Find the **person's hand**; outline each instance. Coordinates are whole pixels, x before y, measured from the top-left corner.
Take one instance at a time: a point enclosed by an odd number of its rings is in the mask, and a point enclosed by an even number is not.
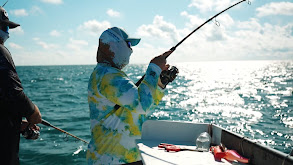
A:
[[[170,50],[166,52],[161,55],[158,56],[154,58],[149,62],[152,63],[153,63],[159,66],[162,70],[162,71],[165,70],[169,70],[167,69],[171,66],[168,64],[166,64],[166,57],[170,55],[173,51]]]
[[[21,128],[20,130],[24,138],[34,140],[38,139],[38,138],[40,135],[40,129],[36,124],[32,124],[25,120],[24,119],[21,123]]]
[[[20,128],[21,132],[25,130],[28,126],[33,130],[39,131],[40,129],[36,124],[32,124],[25,120],[22,120],[21,126],[21,130]]]
[[[41,114],[37,106],[35,104],[35,112],[29,117],[27,117],[27,121],[32,124],[37,124],[42,122]]]

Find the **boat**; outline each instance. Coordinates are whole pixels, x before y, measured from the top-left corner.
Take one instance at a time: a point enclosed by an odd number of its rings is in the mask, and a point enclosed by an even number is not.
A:
[[[199,135],[204,132],[208,132],[211,138],[211,146],[216,146],[225,145],[226,148],[230,150],[234,150],[240,155],[249,159],[248,164],[257,165],[293,165],[293,149],[289,155],[282,152],[259,143],[249,138],[230,131],[214,124],[204,123],[198,123],[174,121],[154,120],[147,120],[142,127],[142,134],[141,139],[137,139],[136,142],[141,155],[143,164],[149,165],[180,164],[188,165],[190,164],[203,165],[214,165],[245,164],[238,161],[227,160],[223,158],[219,160],[216,159],[211,151],[205,152],[200,152],[196,151],[196,140]],[[158,146],[163,143],[164,144],[171,144],[188,150],[187,151],[169,152]]]

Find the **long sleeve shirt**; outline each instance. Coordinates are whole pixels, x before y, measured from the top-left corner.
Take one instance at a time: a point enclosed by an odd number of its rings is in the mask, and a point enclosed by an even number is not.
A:
[[[141,137],[141,128],[145,115],[157,105],[163,96],[163,91],[158,86],[158,79],[162,69],[155,64],[150,63],[147,69],[145,78],[138,87],[131,81],[123,71],[99,62],[91,75],[88,86],[88,99],[90,111],[91,133],[91,140],[88,147],[87,156],[88,164],[121,164],[133,162],[141,160],[135,141]],[[120,106],[117,110],[113,108],[116,104]]]
[[[19,117],[28,117],[33,113],[35,109],[34,105],[31,101],[25,94],[23,91],[23,86],[22,88],[21,82],[16,71],[16,69],[10,53],[6,47],[0,44],[0,113],[2,114],[0,118],[5,119],[12,118],[11,120],[19,119]]]
[[[1,134],[0,139],[1,143],[0,147],[4,149],[0,153],[1,164],[19,164],[19,158],[18,154],[19,150],[20,130],[22,117],[29,117],[33,114],[35,110],[35,106],[31,101],[25,94],[22,87],[21,82],[16,71],[15,66],[10,53],[7,48],[0,44],[0,124]]]

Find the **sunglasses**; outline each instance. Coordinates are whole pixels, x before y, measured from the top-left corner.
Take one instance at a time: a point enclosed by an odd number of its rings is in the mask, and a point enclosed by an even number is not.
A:
[[[9,29],[9,26],[1,26],[1,30],[7,33],[8,33]]]
[[[131,42],[130,41],[126,41],[127,46],[130,48],[131,48]]]

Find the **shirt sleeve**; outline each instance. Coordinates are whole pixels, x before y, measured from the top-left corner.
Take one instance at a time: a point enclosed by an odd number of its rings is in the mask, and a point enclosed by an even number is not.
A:
[[[8,111],[10,111],[6,113],[19,114],[24,117],[28,117],[32,115],[35,111],[35,107],[31,100],[27,97],[23,91],[22,85],[16,72],[15,69],[13,61],[10,61],[9,58],[5,57],[6,54],[6,56],[10,54],[7,54],[3,53],[3,51],[0,51],[0,80],[1,78],[0,85],[0,107]]]
[[[141,83],[138,87],[122,72],[113,73],[107,74],[103,77],[101,82],[98,86],[99,92],[109,100],[114,103],[122,107],[144,114],[155,105],[157,105],[163,96],[163,92],[158,88],[158,79],[161,72],[160,67],[155,64],[150,63],[147,69],[145,77]]]

